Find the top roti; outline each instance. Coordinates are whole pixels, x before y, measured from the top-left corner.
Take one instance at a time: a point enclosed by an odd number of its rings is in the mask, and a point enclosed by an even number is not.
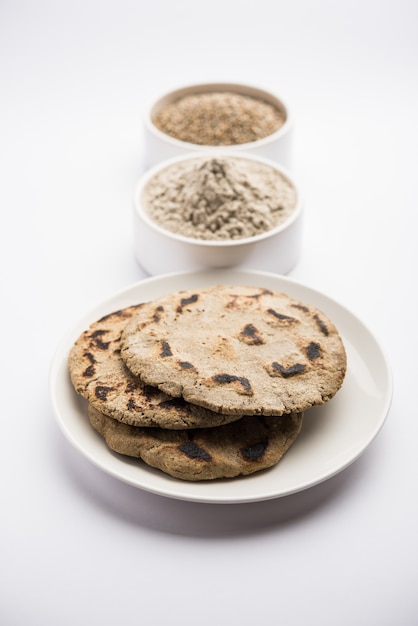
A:
[[[146,383],[154,386],[175,397],[182,397],[189,402],[225,414],[249,415],[253,414],[276,415],[300,411],[322,404],[332,398],[342,385],[346,370],[346,354],[343,343],[335,326],[322,312],[285,294],[258,287],[214,285],[206,288],[176,292],[147,303],[139,309],[123,329],[121,340],[121,356],[128,368]]]

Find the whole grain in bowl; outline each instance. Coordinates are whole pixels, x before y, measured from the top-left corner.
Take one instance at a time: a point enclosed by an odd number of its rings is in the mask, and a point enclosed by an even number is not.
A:
[[[259,98],[232,92],[205,92],[186,95],[166,104],[152,116],[152,121],[159,130],[168,135],[182,141],[199,145],[215,146],[234,145],[249,143],[262,139],[272,134],[281,128],[285,121],[285,115],[279,108]]]
[[[290,217],[297,204],[297,195],[294,186],[282,173],[265,163],[238,157],[210,157],[181,160],[162,169],[150,179],[144,190],[142,199],[148,216],[161,227],[172,232],[189,238],[205,240],[230,240],[253,237],[275,228]]]

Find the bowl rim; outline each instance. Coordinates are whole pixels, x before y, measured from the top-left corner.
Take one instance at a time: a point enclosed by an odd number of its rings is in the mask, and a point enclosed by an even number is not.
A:
[[[299,217],[302,212],[304,203],[299,184],[292,173],[282,165],[270,159],[251,153],[243,153],[239,151],[222,151],[218,152],[214,149],[206,152],[192,152],[167,159],[155,165],[142,174],[135,187],[134,196],[134,209],[136,217],[140,218],[150,229],[169,239],[185,244],[211,248],[238,247],[256,243],[272,237],[288,229]],[[201,160],[216,158],[217,153],[222,158],[231,158],[251,161],[267,165],[287,178],[296,191],[296,204],[288,218],[273,228],[253,236],[234,239],[209,240],[185,236],[162,227],[149,216],[141,200],[145,187],[155,175],[177,163],[186,161]]]
[[[287,102],[280,96],[271,90],[254,84],[222,81],[218,82],[191,83],[171,89],[153,97],[145,108],[144,121],[145,126],[150,133],[174,147],[182,148],[191,151],[217,149],[224,151],[237,149],[242,150],[252,149],[274,142],[290,132],[293,126],[293,116]],[[153,111],[161,104],[170,102],[183,96],[195,93],[209,93],[216,91],[231,91],[238,94],[262,98],[270,104],[274,104],[280,108],[285,115],[285,121],[281,127],[269,135],[251,142],[237,144],[213,146],[205,144],[196,144],[172,137],[159,129],[152,121]]]

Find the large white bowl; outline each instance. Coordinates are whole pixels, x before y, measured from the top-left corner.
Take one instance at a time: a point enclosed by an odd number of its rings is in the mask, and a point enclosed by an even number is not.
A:
[[[161,131],[156,127],[152,120],[155,113],[171,102],[187,95],[212,92],[230,92],[257,98],[275,106],[284,113],[285,121],[281,128],[267,137],[248,143],[238,144],[231,146],[218,146],[214,149],[227,151],[232,149],[258,155],[275,161],[290,169],[291,165],[291,142],[293,126],[293,119],[289,108],[282,99],[273,93],[257,87],[243,84],[229,83],[205,83],[181,87],[157,97],[146,107],[144,119],[144,143],[145,147],[144,160],[144,167],[149,168],[165,160],[191,152],[198,151],[207,151],[215,148],[210,146],[194,144],[176,139]]]
[[[193,271],[218,268],[241,268],[273,272],[286,275],[298,262],[301,252],[303,203],[299,187],[288,170],[273,161],[251,154],[233,151],[218,153],[211,151],[207,153],[196,152],[167,160],[153,167],[142,175],[136,187],[134,198],[134,245],[136,260],[149,275],[156,275],[170,272]],[[242,158],[263,163],[270,166],[288,179],[296,190],[297,201],[294,210],[288,219],[277,227],[256,236],[232,240],[212,241],[190,238],[168,231],[156,223],[147,213],[143,199],[145,187],[152,178],[164,169],[174,164],[192,159],[212,158],[216,155],[226,158]]]

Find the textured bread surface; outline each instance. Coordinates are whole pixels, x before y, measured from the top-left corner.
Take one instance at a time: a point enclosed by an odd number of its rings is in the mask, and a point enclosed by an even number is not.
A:
[[[346,371],[346,354],[342,340],[334,324],[323,312],[286,294],[258,287],[214,285],[206,288],[172,293],[145,304],[137,309],[121,333],[121,356],[127,367],[145,383],[157,387],[173,397],[180,397],[189,402],[227,415],[277,415],[303,411],[313,406],[320,405],[332,398],[342,385]]]

